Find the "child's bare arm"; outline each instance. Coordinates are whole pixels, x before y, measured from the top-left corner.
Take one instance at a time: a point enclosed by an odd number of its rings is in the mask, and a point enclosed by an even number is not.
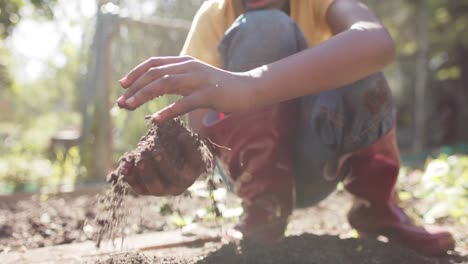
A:
[[[121,80],[121,85],[129,90],[117,101],[121,107],[132,109],[162,94],[179,94],[185,97],[155,114],[152,120],[161,122],[199,108],[211,108],[224,112],[239,112],[263,105],[286,100],[335,88],[362,78],[380,70],[393,60],[395,52],[393,40],[385,28],[367,7],[353,0],[335,0],[328,10],[327,20],[336,35],[323,43],[287,58],[245,73],[236,73],[224,71],[190,58],[175,57],[171,58],[153,58],[139,65]]]
[[[336,0],[330,7],[327,14],[327,20],[336,35],[323,43],[281,61],[253,71],[256,76],[261,76],[262,81],[256,88],[260,104],[279,101],[319,92],[335,88],[357,80],[380,70],[393,61],[395,54],[394,42],[386,29],[366,6],[351,0]]]

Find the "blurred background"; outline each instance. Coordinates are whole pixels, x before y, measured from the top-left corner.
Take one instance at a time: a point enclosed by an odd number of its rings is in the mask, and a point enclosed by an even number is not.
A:
[[[71,0],[1,0],[0,5],[0,194],[6,195],[14,193],[71,191],[82,186],[103,183],[107,172],[124,152],[132,149],[148,127],[143,117],[174,101],[174,97],[167,96],[150,103],[133,112],[122,111],[113,104],[122,91],[117,82],[129,69],[151,56],[179,54],[194,15],[203,0]],[[365,2],[373,8],[390,30],[398,45],[398,60],[386,69],[398,108],[398,138],[405,167],[403,180],[418,176],[416,191],[421,197],[438,196],[432,199],[444,200],[448,197],[436,195],[435,190],[453,194],[450,207],[444,209],[447,214],[467,216],[465,205],[468,199],[468,123],[468,33],[468,0],[369,0]],[[401,193],[403,198],[414,195],[412,190]],[[414,169],[421,172],[414,177]]]

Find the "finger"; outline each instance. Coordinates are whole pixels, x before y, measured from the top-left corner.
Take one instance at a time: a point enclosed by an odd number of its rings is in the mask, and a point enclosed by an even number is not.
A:
[[[193,58],[186,56],[172,56],[168,57],[153,57],[145,61],[137,66],[124,76],[119,82],[123,88],[127,88],[143,74],[151,68],[169,64],[179,63],[184,61],[193,60]]]
[[[202,92],[196,92],[183,98],[153,114],[150,120],[154,123],[159,124],[163,123],[168,120],[182,115],[189,112],[199,108],[205,108],[209,106],[209,98],[206,93]]]
[[[158,87],[164,86],[175,85],[170,79],[172,75],[182,74],[188,72],[192,72],[196,71],[195,64],[190,63],[187,61],[184,62],[178,63],[156,67],[151,68],[142,75],[131,85],[127,89],[123,96],[118,99],[119,104],[123,105],[129,108],[133,108],[136,106],[128,104],[127,100],[133,96],[141,90],[152,83],[155,83],[146,89],[158,89]]]
[[[128,106],[126,101],[135,93],[150,82],[158,79],[165,75],[172,74],[186,70],[189,65],[187,62],[194,60],[189,57],[156,57],[148,60],[138,66],[130,72],[127,76],[120,80],[122,87],[128,88],[127,92],[117,99],[117,104],[120,108],[131,109],[135,109]]]
[[[125,105],[127,109],[132,110],[147,102],[152,99],[166,94],[187,95],[197,88],[201,87],[206,80],[201,73],[184,73],[182,74],[166,75],[156,80],[144,87],[139,90],[132,96],[125,101]]]

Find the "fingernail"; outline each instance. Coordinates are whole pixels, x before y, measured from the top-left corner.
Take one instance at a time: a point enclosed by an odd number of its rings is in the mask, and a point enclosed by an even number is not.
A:
[[[121,85],[125,85],[125,84],[127,81],[127,76],[123,77],[123,78],[119,80],[119,82]]]
[[[131,98],[128,98],[125,102],[126,105],[130,107],[133,107],[133,105],[135,101],[134,97],[129,97]]]
[[[157,125],[158,124],[162,123],[162,119],[160,115],[158,114],[154,114],[151,119],[152,122]]]
[[[122,96],[118,98],[117,101],[117,105],[121,108],[123,108],[125,105],[125,98]]]

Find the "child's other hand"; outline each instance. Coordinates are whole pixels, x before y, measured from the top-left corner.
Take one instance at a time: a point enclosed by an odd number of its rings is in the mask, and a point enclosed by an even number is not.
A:
[[[166,94],[176,94],[184,97],[154,114],[150,119],[154,122],[159,123],[199,108],[211,108],[218,111],[230,113],[248,110],[256,105],[254,83],[256,79],[250,74],[229,72],[216,68],[190,57],[153,57],[138,65],[119,81],[121,85],[127,91],[117,101],[119,107],[132,110],[153,99]]]

